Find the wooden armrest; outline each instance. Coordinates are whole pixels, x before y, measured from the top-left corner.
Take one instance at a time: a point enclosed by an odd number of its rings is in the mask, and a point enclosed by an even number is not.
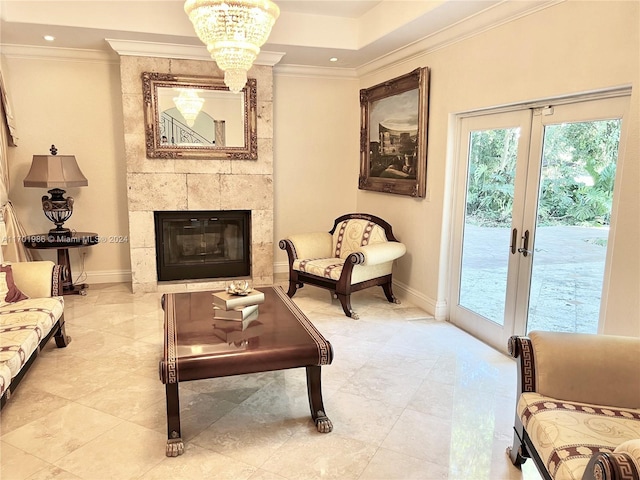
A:
[[[511,336],[508,342],[508,353],[514,358],[518,359],[518,367],[517,371],[518,385],[518,397],[521,393],[528,392],[536,392],[535,373],[535,360],[530,338],[519,336]]]

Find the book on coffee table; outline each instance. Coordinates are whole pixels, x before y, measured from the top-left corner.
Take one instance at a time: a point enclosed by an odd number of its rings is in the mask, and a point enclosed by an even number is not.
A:
[[[221,319],[238,321],[242,321],[246,319],[251,316],[258,311],[258,304],[249,305],[242,307],[238,307],[228,310],[222,308],[214,305],[214,319]]]
[[[234,295],[224,291],[216,292],[212,294],[214,305],[225,310],[231,310],[237,307],[242,307],[250,305],[255,305],[264,303],[265,299],[264,293],[256,290],[252,290],[246,295]]]
[[[225,319],[213,318],[212,326],[216,329],[231,330],[244,330],[250,327],[253,322],[258,318],[258,312],[256,311],[243,320],[231,320]]]
[[[264,330],[264,325],[257,320],[250,323],[247,328],[235,328],[225,327],[219,328],[215,322],[213,332],[215,336],[227,343],[239,343],[261,335]]]

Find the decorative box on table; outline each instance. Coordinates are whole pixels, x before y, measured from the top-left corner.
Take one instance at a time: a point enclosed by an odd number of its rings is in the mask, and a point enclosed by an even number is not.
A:
[[[236,307],[232,309],[228,310],[214,305],[214,318],[218,319],[231,320],[243,321],[248,319],[257,317],[258,311],[258,304],[250,305],[242,307]]]
[[[224,291],[212,293],[213,303],[214,319],[241,322],[254,320],[258,315],[258,305],[265,301],[264,293],[257,290],[252,289],[247,281],[234,282]]]
[[[227,311],[232,310],[238,307],[243,307],[261,304],[265,301],[264,293],[256,290],[252,290],[245,295],[238,295],[226,292],[226,291],[212,293],[214,306],[216,306]]]

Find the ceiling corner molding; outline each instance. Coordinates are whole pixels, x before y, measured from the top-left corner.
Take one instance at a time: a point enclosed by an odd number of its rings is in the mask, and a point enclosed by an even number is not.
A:
[[[212,57],[204,45],[187,45],[167,43],[131,40],[113,39],[106,38],[106,40],[113,50],[121,56],[132,56],[194,60],[211,61]],[[254,63],[255,65],[272,66],[279,62],[285,54],[284,52],[277,52],[261,51]]]
[[[9,58],[25,58],[44,60],[73,61],[117,63],[119,59],[108,52],[98,50],[94,50],[40,46],[10,44],[0,44],[0,53]]]
[[[280,61],[286,54],[285,52],[259,51],[260,52],[257,58],[254,62],[254,65],[273,66],[279,63]]]
[[[166,43],[116,39],[110,39],[105,39],[112,49],[121,56],[134,56],[181,59],[196,60],[212,60],[204,45],[186,45]]]
[[[476,36],[505,24],[567,1],[568,0],[545,0],[536,2],[526,1],[505,1],[476,14],[442,30],[433,33],[415,42],[358,67],[357,71],[359,76],[364,76],[374,72],[380,71],[406,63],[411,62],[417,58]]]
[[[274,68],[274,76],[310,77],[317,78],[350,79],[357,79],[357,71],[353,68],[339,68],[321,67],[298,65],[276,65]]]

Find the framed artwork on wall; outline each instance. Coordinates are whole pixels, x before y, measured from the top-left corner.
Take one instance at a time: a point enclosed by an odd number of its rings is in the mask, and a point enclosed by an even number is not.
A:
[[[257,160],[257,86],[256,79],[250,78],[243,89],[237,94],[230,92],[222,78],[167,74],[155,72],[142,72],[142,79],[145,125],[145,138],[147,158],[170,159],[188,158],[195,159],[228,159]]]
[[[429,84],[429,67],[421,67],[407,74],[369,88],[360,90],[361,117],[359,189],[424,198],[426,193],[427,143]]]

